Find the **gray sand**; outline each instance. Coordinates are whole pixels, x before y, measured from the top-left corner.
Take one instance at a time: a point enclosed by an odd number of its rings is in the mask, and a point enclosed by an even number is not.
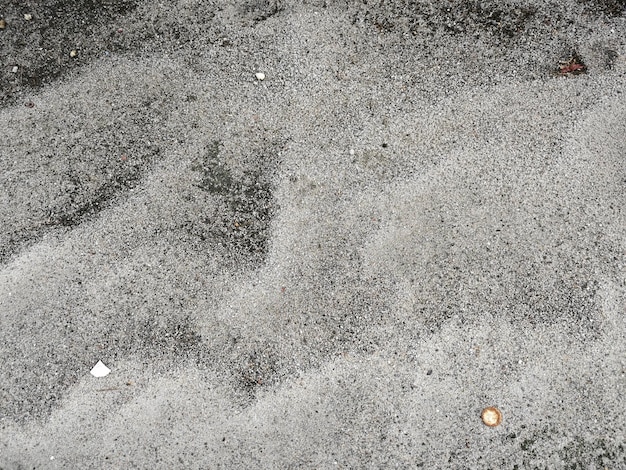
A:
[[[168,0],[160,2],[109,2],[119,8],[90,16],[86,27],[69,29],[87,9],[47,23],[45,44],[64,58],[46,61],[54,53],[8,38],[44,19],[39,11],[27,22],[12,1],[0,6],[8,26],[1,31],[4,93],[0,110],[0,468],[595,468],[626,469],[626,14],[620,1],[435,2],[227,1]],[[586,74],[559,74],[559,61],[574,55],[587,66]],[[495,405],[503,412],[503,424],[492,429],[481,423],[481,409]],[[94,378],[89,372],[99,359],[112,370],[106,378]],[[36,68],[47,72],[46,80],[26,80]]]

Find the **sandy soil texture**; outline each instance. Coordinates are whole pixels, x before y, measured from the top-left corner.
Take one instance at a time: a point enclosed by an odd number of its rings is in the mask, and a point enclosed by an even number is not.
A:
[[[622,0],[495,1],[188,0],[0,1],[0,469],[65,468],[421,468],[463,469],[626,468],[626,6]],[[494,406],[502,412],[502,423],[490,428],[480,419],[483,408]],[[99,360],[112,371],[103,378],[89,373]]]

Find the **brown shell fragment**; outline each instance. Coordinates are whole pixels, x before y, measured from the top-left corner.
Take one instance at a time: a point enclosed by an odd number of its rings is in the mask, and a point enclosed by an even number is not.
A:
[[[495,407],[488,407],[482,410],[481,417],[485,425],[491,427],[495,427],[501,424],[502,420],[502,414],[500,410]]]

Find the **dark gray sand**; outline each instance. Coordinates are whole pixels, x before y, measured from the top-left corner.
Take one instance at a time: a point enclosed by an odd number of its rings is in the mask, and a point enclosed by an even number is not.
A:
[[[321,468],[624,469],[626,464],[626,16],[623,0],[497,1],[199,1],[5,1],[0,1],[0,86],[0,468]],[[496,405],[504,415],[502,425],[491,428],[481,423],[481,409]],[[97,379],[89,371],[101,359],[112,372]]]

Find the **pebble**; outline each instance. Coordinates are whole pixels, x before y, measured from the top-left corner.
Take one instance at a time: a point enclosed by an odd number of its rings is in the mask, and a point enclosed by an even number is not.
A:
[[[19,67],[17,66],[13,66],[12,69],[12,73],[17,73],[19,69]]]
[[[0,19],[0,30],[5,29],[7,23],[6,22],[4,19]]]
[[[71,58],[75,58],[78,54],[77,50],[71,50],[69,54]]]
[[[256,78],[261,81],[265,79],[266,78],[265,74],[261,72],[257,72],[255,75]]]
[[[33,15],[29,13],[25,14],[24,15],[24,19],[27,21],[29,21],[33,19]]]

